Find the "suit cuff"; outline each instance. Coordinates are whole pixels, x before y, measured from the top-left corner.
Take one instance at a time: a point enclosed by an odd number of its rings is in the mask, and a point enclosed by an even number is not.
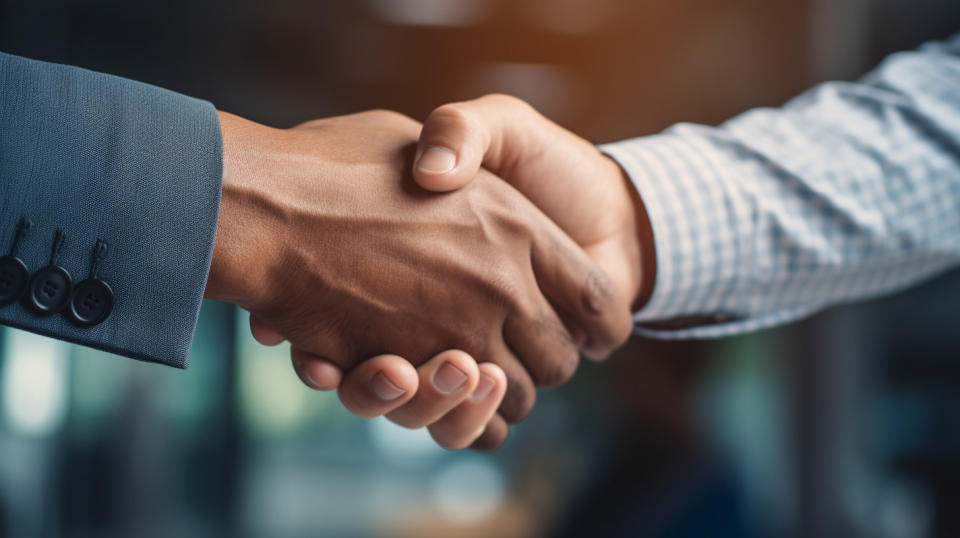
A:
[[[107,255],[98,265],[98,276],[112,287],[115,302],[108,317],[94,326],[82,328],[61,314],[39,316],[20,302],[0,307],[0,323],[142,360],[186,368],[208,273],[216,231],[222,175],[222,143],[218,116],[212,104],[142,83],[76,68],[0,54],[0,183],[5,210],[0,221],[0,242],[6,255],[18,218],[27,217],[35,224],[17,249],[32,275],[49,262],[54,231],[61,228],[68,235],[56,262],[71,274],[74,284],[90,276],[91,252],[98,240],[108,244]]]

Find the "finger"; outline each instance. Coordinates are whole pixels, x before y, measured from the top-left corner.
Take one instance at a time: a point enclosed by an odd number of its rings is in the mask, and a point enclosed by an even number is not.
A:
[[[342,378],[342,372],[339,367],[323,357],[295,348],[291,348],[291,357],[294,369],[298,376],[305,385],[316,390],[326,391],[335,389],[340,385]]]
[[[632,321],[628,302],[619,297],[614,284],[607,274],[591,260],[583,250],[552,221],[536,208],[530,208],[535,221],[533,229],[539,231],[534,233],[531,256],[533,271],[540,289],[564,321],[577,342],[582,342],[585,354],[595,358],[604,357],[626,341],[632,329]]]
[[[255,314],[251,313],[249,319],[250,328],[253,338],[263,345],[270,346],[278,345],[286,339],[274,330],[265,320]]]
[[[507,379],[507,389],[502,402],[498,410],[500,416],[508,423],[514,423],[522,421],[534,407],[536,400],[536,387],[529,371],[509,347],[505,341],[502,341],[486,354],[485,359],[494,363],[502,369]]]
[[[403,427],[418,428],[434,423],[459,404],[473,392],[478,382],[479,374],[477,363],[470,355],[458,350],[448,350],[437,355],[418,367],[419,385],[417,392],[409,402],[387,414],[387,418]]]
[[[607,240],[623,226],[622,214],[630,212],[623,207],[632,205],[635,192],[627,183],[619,166],[591,143],[551,121],[522,100],[507,95],[491,94],[474,100],[448,104],[435,109],[424,122],[417,150],[420,159],[414,161],[414,179],[427,190],[445,191],[459,188],[473,180],[482,166],[514,187],[547,215],[579,245],[594,246]],[[447,172],[438,172],[443,168],[429,162],[441,160],[427,157],[444,153],[428,152],[431,147],[444,148],[455,154],[455,167]],[[599,178],[614,177],[624,192],[619,197],[609,183]],[[611,210],[598,212],[598,207]],[[422,167],[420,160],[428,161]]]
[[[585,352],[596,359],[605,356],[629,337],[631,327],[629,298],[617,293],[611,277],[593,264],[576,243],[589,245],[603,239],[608,230],[610,226],[583,226],[584,222],[596,221],[596,206],[588,204],[594,200],[604,200],[591,180],[595,176],[598,159],[608,165],[593,145],[551,122],[521,100],[505,95],[490,95],[474,100],[441,106],[430,114],[423,125],[413,172],[414,178],[424,188],[443,191],[458,188],[471,181],[483,166],[515,187],[529,200],[544,229],[549,229],[534,246],[535,271],[546,295],[558,308],[571,329],[584,334]],[[438,164],[454,162],[449,171]],[[560,226],[570,234],[560,232]]]
[[[506,343],[522,363],[537,387],[547,387],[556,386],[566,382],[572,377],[579,363],[579,346],[548,302],[539,293],[536,298],[525,301],[519,308],[508,314],[504,324],[503,335]]]
[[[502,370],[493,363],[486,362],[478,365],[479,373],[478,383],[471,395],[428,428],[431,435],[438,444],[449,449],[461,449],[470,446],[483,432],[499,406],[506,391],[507,383],[506,377]]]
[[[481,167],[485,155],[489,150],[491,128],[474,116],[473,109],[470,104],[457,104],[444,105],[434,110],[423,124],[414,161],[413,174],[416,182],[428,190],[443,192],[457,189],[468,183]]]
[[[371,418],[386,414],[407,403],[418,391],[420,381],[416,369],[406,360],[396,355],[381,355],[362,362],[347,373],[339,388],[339,396],[342,403],[349,411],[362,417]]]
[[[485,452],[493,451],[501,447],[507,439],[509,435],[509,428],[507,422],[499,414],[495,414],[488,423],[483,432],[470,446],[472,449]]]

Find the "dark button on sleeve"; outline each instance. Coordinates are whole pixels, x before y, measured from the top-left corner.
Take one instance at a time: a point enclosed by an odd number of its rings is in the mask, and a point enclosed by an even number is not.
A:
[[[69,300],[72,283],[69,273],[62,267],[55,265],[50,265],[39,270],[33,277],[30,284],[30,289],[27,299],[28,304],[37,314],[48,315],[60,312],[66,305]]]
[[[97,278],[89,278],[77,284],[69,303],[68,316],[75,324],[82,326],[91,326],[102,322],[111,312],[113,305],[113,292],[107,283]]]
[[[18,258],[13,256],[5,256],[0,259],[0,305],[5,305],[15,301],[22,295],[27,286],[29,279],[29,273],[27,268],[23,262]]]

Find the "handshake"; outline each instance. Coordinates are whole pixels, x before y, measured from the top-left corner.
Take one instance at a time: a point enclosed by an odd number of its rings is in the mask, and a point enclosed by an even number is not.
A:
[[[585,140],[555,125],[519,99],[494,94],[469,102],[445,105],[432,112],[423,125],[396,112],[375,111],[312,121],[281,131],[221,112],[224,175],[219,222],[205,297],[234,303],[249,311],[252,334],[263,345],[291,342],[293,367],[304,383],[317,390],[338,389],[342,403],[353,413],[367,418],[382,415],[407,428],[427,427],[435,440],[446,448],[496,449],[507,439],[508,425],[524,419],[534,404],[536,387],[564,384],[576,370],[580,352],[600,360],[626,340],[632,327],[631,313],[651,295],[655,272],[652,233],[642,203],[620,167]]]
[[[313,121],[283,131],[222,113],[218,120],[209,104],[126,79],[0,54],[0,180],[5,207],[33,216],[55,234],[49,259],[41,238],[10,245],[0,323],[166,365],[185,366],[204,276],[206,297],[235,303],[250,312],[251,332],[264,345],[290,340],[295,371],[307,385],[319,390],[338,389],[344,406],[362,417],[384,415],[403,426],[426,427],[443,447],[495,449],[534,405],[536,387],[561,384],[575,372],[580,353],[600,359],[624,342],[631,330],[631,312],[649,322],[639,329],[672,338],[727,336],[799,319],[833,304],[895,291],[960,265],[960,187],[957,90],[957,39],[894,56],[859,83],[825,83],[780,108],[752,110],[715,128],[681,124],[660,135],[616,143],[607,149],[617,162],[516,99],[497,95],[436,108],[422,125],[397,113],[378,111]],[[57,262],[67,230],[78,236],[75,244],[96,245],[88,264],[95,279],[108,240],[113,252],[105,278],[116,285],[116,302],[106,285],[80,295]],[[106,324],[68,323],[51,313],[82,297],[82,305]],[[35,285],[50,271],[38,269],[28,286],[26,268],[43,268],[45,259],[61,277],[57,286]],[[19,307],[29,288],[30,300],[51,303],[43,313]],[[72,268],[84,262],[77,248],[63,254]],[[212,260],[207,255],[219,203]]]

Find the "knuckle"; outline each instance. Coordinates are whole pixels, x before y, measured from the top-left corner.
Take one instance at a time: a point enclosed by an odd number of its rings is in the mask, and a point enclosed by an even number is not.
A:
[[[560,385],[567,382],[574,376],[579,364],[579,350],[576,341],[558,317],[551,312],[547,313],[541,312],[539,316],[531,319],[530,330],[536,332],[535,337],[540,349],[536,363],[526,365],[536,387],[550,387]]]
[[[534,107],[524,100],[513,95],[495,92],[484,96],[481,99],[491,102],[499,106],[522,111],[533,111]]]
[[[506,393],[501,404],[499,411],[504,420],[508,423],[516,423],[521,421],[526,418],[533,409],[536,399],[536,394],[532,387],[521,387],[515,382],[510,382]]]
[[[465,105],[461,103],[448,103],[440,106],[433,110],[429,116],[431,121],[437,121],[443,123],[445,127],[461,130],[468,130],[471,126],[473,120]]]
[[[605,359],[617,349],[628,341],[632,333],[633,322],[629,312],[625,311],[622,316],[616,316],[616,321],[610,322],[618,326],[610,333],[610,337],[606,341],[594,342],[589,342],[585,347],[585,354],[592,359],[597,361],[601,361]]]
[[[579,362],[579,354],[575,347],[570,346],[553,358],[545,362],[543,366],[534,374],[534,381],[537,386],[542,387],[552,387],[564,384],[572,378],[578,368]]]
[[[581,298],[583,306],[587,312],[594,315],[603,313],[614,304],[616,295],[613,283],[607,274],[598,268],[593,268],[588,273],[584,283]]]

